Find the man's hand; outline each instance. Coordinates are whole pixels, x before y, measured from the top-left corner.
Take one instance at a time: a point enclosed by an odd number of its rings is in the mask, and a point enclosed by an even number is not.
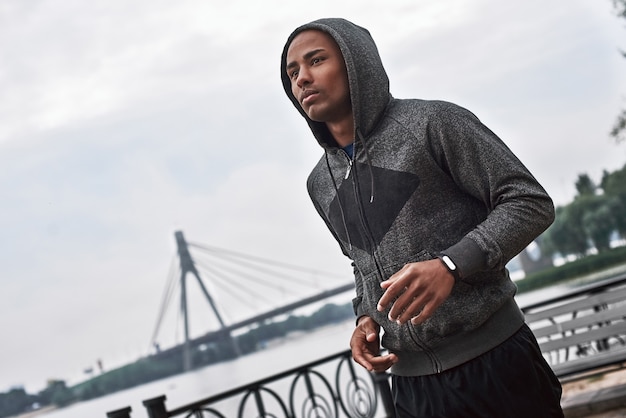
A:
[[[386,370],[398,361],[395,354],[380,355],[380,343],[379,338],[380,326],[374,320],[367,316],[363,316],[359,320],[350,340],[350,345],[352,352],[353,359],[359,364],[369,371],[381,372]]]
[[[386,290],[381,298],[377,307],[378,311],[384,311],[391,302],[397,297],[390,310],[389,315],[390,320],[402,324],[410,320],[414,324],[420,324],[430,317],[439,306],[444,302],[451,292],[455,280],[451,273],[444,267],[439,259],[407,264],[387,280],[381,283],[381,287]]]

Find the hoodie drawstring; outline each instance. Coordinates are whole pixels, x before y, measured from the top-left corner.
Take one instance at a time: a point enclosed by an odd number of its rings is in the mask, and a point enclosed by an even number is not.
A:
[[[370,199],[369,203],[373,203],[375,191],[374,181],[374,177],[371,160],[369,152],[362,135],[359,129],[357,127],[356,132],[356,137],[362,145],[363,150],[364,149],[369,170],[370,174]],[[356,154],[356,148],[353,155],[354,157]]]
[[[347,225],[343,202],[341,200],[339,193],[339,189],[331,168],[327,149],[324,153],[326,165],[334,187],[338,202],[344,230],[347,238],[349,250],[352,250],[352,245],[349,231]],[[369,152],[359,128],[356,131],[356,138],[360,143],[365,152],[368,167],[370,175],[370,195],[369,204],[373,203],[374,199],[375,189],[374,175],[372,167],[371,158]],[[349,162],[349,166],[345,175],[346,180],[348,178],[353,167],[357,151],[357,147],[355,147]]]
[[[343,206],[336,181],[333,175],[330,164],[328,156],[328,151],[325,151],[324,156],[325,154],[325,159],[328,171],[333,183],[337,198],[339,206],[341,216],[344,229],[347,238],[349,250],[352,251],[352,246],[349,231],[347,225]]]

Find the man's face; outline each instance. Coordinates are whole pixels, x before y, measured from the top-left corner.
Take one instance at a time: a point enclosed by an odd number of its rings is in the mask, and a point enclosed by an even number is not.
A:
[[[288,48],[286,69],[291,82],[291,90],[305,112],[313,121],[329,123],[338,123],[352,116],[350,93],[344,59],[338,47],[332,38],[326,33],[315,30],[308,30],[300,33],[295,37]]]

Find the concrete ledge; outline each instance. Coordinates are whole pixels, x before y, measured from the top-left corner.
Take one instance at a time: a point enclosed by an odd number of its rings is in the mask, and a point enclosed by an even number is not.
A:
[[[562,407],[566,418],[587,417],[590,415],[597,414],[618,409],[626,408],[626,384],[622,384],[611,387],[599,389],[595,391],[589,391],[574,395],[568,398],[563,399]]]

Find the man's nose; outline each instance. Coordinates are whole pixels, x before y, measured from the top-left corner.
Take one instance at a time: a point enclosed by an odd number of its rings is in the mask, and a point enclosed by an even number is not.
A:
[[[304,68],[304,69],[301,68],[298,73],[297,83],[298,87],[302,88],[303,87],[311,83],[312,79],[312,75],[309,69]]]

